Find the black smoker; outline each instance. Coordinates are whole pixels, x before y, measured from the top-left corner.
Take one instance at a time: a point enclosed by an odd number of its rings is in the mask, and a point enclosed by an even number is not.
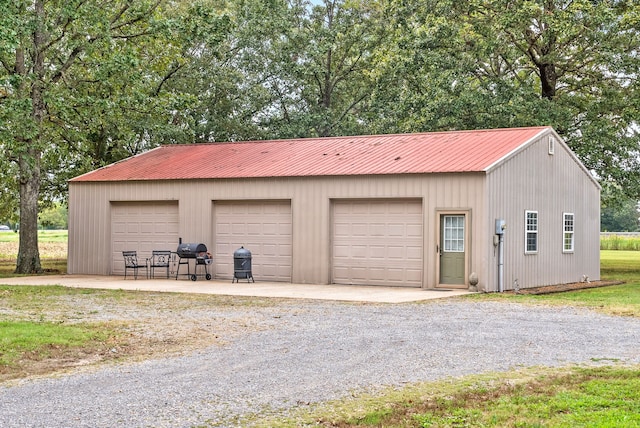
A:
[[[255,282],[252,275],[252,269],[251,265],[252,257],[251,252],[243,247],[241,247],[234,252],[234,276],[231,282],[238,281],[239,283],[239,279],[247,279],[247,282],[251,281]]]
[[[198,274],[198,267],[204,268],[204,274],[201,273],[200,276],[205,276],[206,280],[211,280],[211,275],[208,270],[208,265],[212,263],[212,259],[208,253],[206,245],[201,243],[180,243],[177,249],[176,254],[178,255],[179,259],[176,275],[176,279],[178,278],[180,267],[180,265],[187,265],[187,271],[186,275],[193,281],[196,281]],[[190,273],[190,261],[195,259],[194,273]]]

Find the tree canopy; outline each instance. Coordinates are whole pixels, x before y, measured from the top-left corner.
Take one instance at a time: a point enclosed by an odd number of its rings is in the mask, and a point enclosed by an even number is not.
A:
[[[99,2],[80,0],[67,1],[57,0],[16,0],[2,3],[0,11],[0,145],[4,154],[2,158],[2,200],[4,213],[14,214],[19,209],[20,237],[17,273],[29,273],[41,271],[37,241],[37,223],[39,204],[65,197],[66,178],[136,153],[169,138],[170,120],[180,108],[180,98],[162,91],[162,84],[180,58],[182,45],[175,43],[174,35],[180,24],[171,20],[174,4],[160,0],[114,0]]]

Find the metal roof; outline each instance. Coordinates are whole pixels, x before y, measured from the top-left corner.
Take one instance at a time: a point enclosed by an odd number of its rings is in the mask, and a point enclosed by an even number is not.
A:
[[[338,137],[178,145],[166,145],[104,167],[72,179],[71,182],[239,178],[329,176],[407,174],[470,172],[484,172],[551,128],[547,127],[531,127],[503,129]]]

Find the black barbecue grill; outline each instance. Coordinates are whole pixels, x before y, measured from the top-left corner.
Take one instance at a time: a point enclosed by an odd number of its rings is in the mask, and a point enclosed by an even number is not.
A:
[[[204,276],[207,280],[211,280],[211,275],[209,272],[208,267],[212,262],[213,260],[208,253],[206,245],[201,243],[180,243],[177,249],[176,253],[179,258],[176,274],[176,279],[178,279],[181,265],[186,265],[187,269],[187,273],[185,275],[195,282],[199,275],[200,276]],[[194,272],[191,274],[191,260],[194,260]],[[199,267],[201,273],[198,274]]]

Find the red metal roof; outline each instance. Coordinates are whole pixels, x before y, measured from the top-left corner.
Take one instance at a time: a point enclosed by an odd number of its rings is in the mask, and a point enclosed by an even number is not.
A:
[[[448,172],[483,172],[549,128],[545,127],[522,128],[364,136],[356,136],[220,143],[213,143],[163,146],[74,178],[72,182],[99,181],[155,180],[231,178],[330,176],[437,173]]]

